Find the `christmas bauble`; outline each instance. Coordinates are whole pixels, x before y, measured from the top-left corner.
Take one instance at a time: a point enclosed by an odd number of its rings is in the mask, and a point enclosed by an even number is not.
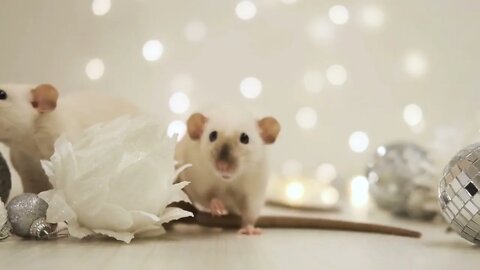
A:
[[[48,204],[42,199],[35,194],[30,193],[26,193],[17,196],[10,201],[6,206],[8,218],[13,232],[14,234],[22,237],[47,238],[54,230],[51,224],[49,224],[45,221]]]
[[[480,143],[476,143],[468,146],[457,153],[446,167],[442,178],[439,184],[438,193],[442,213],[452,229],[465,239],[476,244],[480,244],[480,196],[479,192],[480,186]]]
[[[378,147],[373,162],[368,165],[367,171],[367,175],[370,185],[369,189],[371,196],[378,206],[391,212],[396,215],[425,219],[432,219],[438,212],[436,193],[437,178],[434,172],[434,163],[429,159],[426,151],[417,145],[410,143],[396,143]]]

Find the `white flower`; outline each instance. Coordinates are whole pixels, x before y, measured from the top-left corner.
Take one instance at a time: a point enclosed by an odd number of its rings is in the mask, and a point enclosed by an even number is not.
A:
[[[170,203],[178,201],[189,201],[182,189],[187,183],[173,183],[177,176],[185,167],[175,170],[174,151],[176,140],[168,138],[164,133],[159,133],[159,125],[152,119],[123,117],[109,123],[96,125],[86,130],[73,145],[62,134],[54,144],[55,151],[49,161],[42,161],[42,165],[54,188],[38,195],[48,203],[47,221],[52,223],[67,222],[70,235],[79,239],[94,234],[103,234],[128,243],[136,236],[155,236],[166,233],[161,224],[193,214],[178,208],[167,207]]]

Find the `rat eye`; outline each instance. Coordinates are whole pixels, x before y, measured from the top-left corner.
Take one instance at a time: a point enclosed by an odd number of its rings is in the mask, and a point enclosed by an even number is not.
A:
[[[240,137],[240,142],[243,144],[248,144],[249,142],[249,137],[246,133],[242,133]]]
[[[209,136],[209,138],[210,142],[214,142],[217,138],[218,134],[217,131],[212,131]]]
[[[0,89],[0,100],[6,100],[7,98],[7,93],[3,90]]]

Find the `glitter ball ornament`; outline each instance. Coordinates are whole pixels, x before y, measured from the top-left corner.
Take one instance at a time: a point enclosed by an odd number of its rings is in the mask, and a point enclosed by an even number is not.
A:
[[[438,193],[442,214],[452,228],[462,237],[475,244],[480,244],[480,196],[479,192],[480,186],[480,142],[466,147],[457,153],[446,167],[444,171],[444,175],[439,184]]]
[[[417,145],[410,143],[397,143],[378,147],[373,162],[368,165],[367,172],[367,176],[370,184],[369,188],[371,196],[379,207],[389,211],[396,215],[422,219],[432,219],[438,212],[436,193],[437,178],[434,172],[434,163],[429,159],[426,151]]]
[[[26,193],[13,198],[7,205],[7,213],[13,234],[23,237],[31,237],[41,239],[48,238],[54,231],[53,225],[48,223],[45,221],[48,205],[44,200],[40,198],[35,194]]]
[[[7,163],[3,157],[1,153],[0,154],[0,196],[1,200],[5,203],[8,199],[11,188],[11,176]]]

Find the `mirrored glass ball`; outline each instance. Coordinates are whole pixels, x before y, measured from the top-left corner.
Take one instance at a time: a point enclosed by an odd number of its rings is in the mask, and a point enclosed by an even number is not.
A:
[[[26,193],[17,196],[10,201],[6,206],[7,210],[8,219],[11,225],[13,233],[19,236],[26,237],[32,237],[31,230],[32,226],[38,219],[45,219],[48,206],[47,202],[40,198],[35,194],[30,193]]]
[[[367,177],[370,184],[369,189],[371,197],[380,208],[387,210],[396,215],[422,219],[432,219],[438,212],[438,206],[436,196],[436,187],[438,179],[434,172],[434,163],[429,159],[426,151],[417,145],[410,143],[396,143],[378,147],[373,160],[368,166],[367,171]]]
[[[443,176],[439,184],[438,193],[442,214],[452,229],[458,233],[462,237],[475,244],[480,244],[480,196],[479,192],[480,186],[480,143],[476,143],[468,146],[457,153],[445,168]]]

